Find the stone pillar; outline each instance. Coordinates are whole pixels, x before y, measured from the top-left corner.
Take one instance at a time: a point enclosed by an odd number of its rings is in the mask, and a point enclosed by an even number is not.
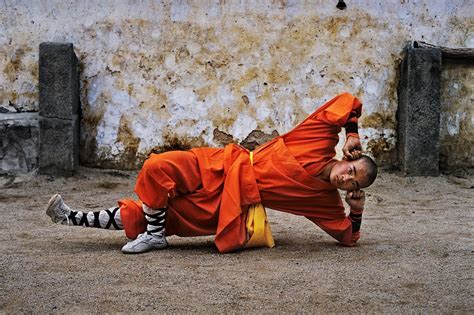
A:
[[[39,142],[39,173],[44,174],[64,176],[71,176],[77,168],[78,164],[79,130],[79,116],[80,112],[78,62],[71,43],[41,43],[39,50]]]
[[[398,129],[398,157],[403,175],[426,176],[439,176],[439,143],[440,121],[440,83],[441,61],[441,50],[437,48],[415,48],[411,45],[406,48],[405,58],[402,63],[401,76],[398,94],[399,101],[397,113]]]

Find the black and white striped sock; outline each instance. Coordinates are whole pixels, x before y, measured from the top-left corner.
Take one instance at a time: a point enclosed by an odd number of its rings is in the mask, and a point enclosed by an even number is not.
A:
[[[145,217],[147,221],[147,234],[161,237],[165,236],[165,223],[167,211],[166,212],[167,208],[154,209],[150,208],[143,204],[143,210],[145,214]]]
[[[106,210],[96,211],[90,211],[86,213],[79,211],[72,211],[68,218],[72,225],[88,227],[93,227],[97,228],[108,229],[123,230],[123,225],[121,221],[120,212],[120,207],[114,207]]]

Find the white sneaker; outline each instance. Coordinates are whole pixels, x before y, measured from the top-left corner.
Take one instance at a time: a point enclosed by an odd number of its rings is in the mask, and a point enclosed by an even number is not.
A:
[[[143,253],[155,249],[161,249],[167,247],[168,245],[167,241],[164,235],[156,236],[158,235],[150,234],[146,232],[139,234],[136,239],[127,243],[127,244],[122,247],[122,252],[126,254],[130,254]]]
[[[66,225],[69,225],[69,216],[72,210],[65,204],[62,198],[59,194],[54,194],[49,201],[47,206],[46,213],[51,219],[54,223],[58,223]]]

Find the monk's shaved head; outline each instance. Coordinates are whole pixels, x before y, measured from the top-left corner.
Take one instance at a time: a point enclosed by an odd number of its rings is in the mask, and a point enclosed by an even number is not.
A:
[[[366,179],[367,181],[364,186],[367,187],[373,184],[377,176],[377,166],[374,160],[368,156],[366,155],[362,155],[357,161],[365,166],[366,174]]]
[[[377,175],[377,167],[374,161],[369,156],[362,155],[359,159],[350,161],[344,160],[339,161],[333,165],[330,171],[329,178],[330,183],[339,189],[344,190],[354,190],[364,188],[369,186],[374,182]]]

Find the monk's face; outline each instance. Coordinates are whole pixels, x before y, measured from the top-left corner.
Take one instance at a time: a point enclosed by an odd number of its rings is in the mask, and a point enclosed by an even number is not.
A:
[[[362,159],[360,159],[353,161],[338,161],[332,168],[330,174],[330,183],[339,189],[344,190],[353,190],[363,188],[368,186],[367,170],[367,166]]]

